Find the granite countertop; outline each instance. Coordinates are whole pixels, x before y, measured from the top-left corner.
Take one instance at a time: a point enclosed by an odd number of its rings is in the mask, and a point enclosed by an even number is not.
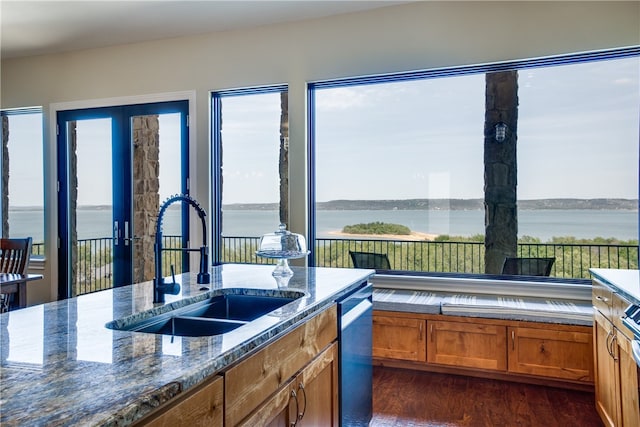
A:
[[[640,271],[631,269],[608,269],[592,268],[590,271],[594,278],[598,279],[609,286],[615,291],[623,296],[632,303],[640,305]]]
[[[266,315],[226,334],[206,337],[181,337],[112,330],[105,327],[105,323],[151,310],[161,310],[164,304],[153,304],[153,282],[132,285],[14,311],[0,315],[0,425],[5,426],[120,426],[129,424],[150,412],[153,408],[200,383],[312,314],[326,307],[370,277],[374,270],[292,267],[294,275],[283,289],[302,292],[305,296],[286,305],[272,314]],[[182,287],[179,295],[167,295],[165,304],[175,304],[186,298],[197,298],[204,293],[215,293],[230,288],[279,289],[271,273],[273,266],[227,264],[211,268],[211,291],[202,291],[193,272],[175,277]]]

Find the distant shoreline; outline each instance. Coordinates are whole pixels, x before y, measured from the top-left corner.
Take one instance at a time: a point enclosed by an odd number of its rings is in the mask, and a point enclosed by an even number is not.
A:
[[[398,210],[450,211],[465,210],[484,210],[484,199],[409,199],[407,200],[337,200],[325,202],[319,202],[315,205],[319,211],[358,210],[372,211],[379,210],[389,211]],[[561,199],[550,199],[518,200],[517,205],[519,210],[615,210],[638,211],[638,199],[604,198],[586,199],[565,198]],[[223,210],[278,210],[278,203],[238,203],[223,205]]]
[[[484,210],[484,199],[408,199],[404,200],[336,200],[316,203],[317,210],[324,211],[347,211],[351,210],[374,211],[378,210],[389,211],[399,210],[422,211],[447,211]],[[611,210],[638,211],[638,199],[606,198],[583,199],[573,198],[557,198],[555,199],[542,199],[520,200],[517,203],[518,210]],[[242,210],[251,211],[277,211],[279,207],[278,203],[237,203],[223,205],[223,211],[238,211]],[[43,211],[43,206],[10,206],[9,211]],[[112,210],[110,205],[78,205],[77,210]],[[181,205],[175,204],[169,209],[179,209]]]
[[[363,239],[374,238],[377,240],[395,240],[418,241],[431,241],[435,240],[438,236],[438,234],[432,234],[412,231],[409,235],[381,234],[358,234],[346,233],[339,231],[330,231],[326,233],[332,236],[347,237],[351,237],[359,239]]]

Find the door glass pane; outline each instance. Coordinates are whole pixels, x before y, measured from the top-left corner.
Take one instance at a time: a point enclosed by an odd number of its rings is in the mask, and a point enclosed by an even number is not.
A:
[[[112,287],[112,263],[113,253],[112,238],[114,227],[112,219],[112,119],[100,119],[84,120],[68,123],[68,134],[70,150],[70,183],[69,187],[70,239],[73,249],[71,274],[72,292],[73,296]],[[74,171],[77,178],[76,185],[73,184]]]

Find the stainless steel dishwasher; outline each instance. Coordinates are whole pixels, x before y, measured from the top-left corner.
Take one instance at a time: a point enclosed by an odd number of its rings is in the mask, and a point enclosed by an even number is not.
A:
[[[338,313],[340,321],[339,358],[340,390],[340,426],[368,426],[372,416],[372,315],[373,311],[372,296],[373,285],[365,281],[360,287],[338,301]]]

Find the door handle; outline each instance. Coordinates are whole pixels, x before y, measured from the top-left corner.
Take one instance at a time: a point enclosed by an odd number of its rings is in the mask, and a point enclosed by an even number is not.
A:
[[[125,246],[128,246],[131,241],[132,244],[134,240],[140,239],[140,237],[134,236],[129,237],[129,221],[125,221],[124,224],[124,239]]]
[[[117,246],[118,244],[120,231],[119,230],[119,225],[118,221],[114,221],[113,230],[113,236],[114,246]]]

